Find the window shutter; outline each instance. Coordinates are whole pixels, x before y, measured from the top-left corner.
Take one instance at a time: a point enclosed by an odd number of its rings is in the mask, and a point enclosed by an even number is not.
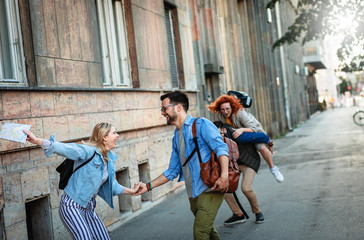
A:
[[[170,68],[172,79],[172,86],[173,88],[177,88],[179,87],[178,74],[177,67],[176,54],[174,42],[173,28],[172,21],[172,16],[170,10],[171,9],[165,8],[165,20],[167,36],[167,40],[168,46],[169,56]]]

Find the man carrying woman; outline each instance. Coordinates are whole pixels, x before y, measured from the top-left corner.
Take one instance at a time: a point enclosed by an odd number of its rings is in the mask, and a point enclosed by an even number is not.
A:
[[[218,115],[219,120],[232,126],[235,128],[231,136],[235,139],[237,138],[245,132],[256,132],[265,133],[259,121],[245,111],[239,100],[233,96],[229,95],[222,95],[214,102],[209,105],[208,109]],[[271,155],[272,148],[270,151],[263,143],[256,143],[255,146],[267,163],[269,167],[271,172],[275,178],[280,183],[284,181],[284,177],[280,172],[278,167],[274,165]],[[268,144],[268,147],[271,148],[273,144]]]
[[[218,115],[220,122],[215,122],[221,133],[222,134],[226,134],[237,142],[240,155],[238,160],[239,170],[243,175],[241,187],[243,193],[247,198],[256,217],[256,223],[263,223],[265,220],[258,203],[257,197],[252,188],[252,184],[256,173],[260,166],[260,158],[256,150],[260,152],[269,166],[272,174],[278,182],[284,182],[284,177],[273,163],[270,152],[265,145],[266,143],[271,149],[273,145],[269,138],[265,133],[260,123],[252,116],[247,114],[243,109],[243,107],[238,99],[233,96],[227,95],[222,95],[213,103],[208,106],[208,109]],[[225,225],[229,225],[246,222],[246,219],[243,214],[234,198],[233,194],[226,194],[225,199],[234,214],[231,217],[225,221]],[[251,144],[253,142],[256,144]]]

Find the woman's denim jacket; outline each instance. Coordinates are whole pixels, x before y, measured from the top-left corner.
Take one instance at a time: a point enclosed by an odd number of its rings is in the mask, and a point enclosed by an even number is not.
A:
[[[68,184],[64,190],[72,199],[83,207],[86,207],[88,203],[96,193],[103,199],[104,199],[111,208],[113,208],[113,196],[124,193],[125,188],[116,181],[115,176],[115,162],[119,157],[111,151],[108,152],[108,172],[109,176],[105,183],[101,185],[105,164],[103,160],[102,155],[95,147],[88,145],[83,145],[72,143],[61,143],[56,141],[54,135],[50,136],[51,146],[45,150],[45,156],[50,157],[53,153],[75,161],[74,168],[91,158],[96,150],[96,153],[92,160],[84,166],[77,170],[70,178]]]
[[[229,156],[227,145],[223,141],[217,128],[210,120],[201,117],[196,124],[197,138],[201,156],[203,162],[207,162],[210,158],[212,149],[216,153],[217,157],[224,155]],[[164,174],[167,179],[171,181],[179,175],[178,181],[183,181],[184,179],[180,158],[180,154],[178,136],[178,129],[176,128],[172,142],[172,152],[168,169],[164,171]],[[194,199],[208,188],[202,181],[200,177],[200,165],[197,153],[195,153],[191,160],[187,163],[191,172],[193,197]],[[183,125],[183,135],[185,143],[185,153],[186,160],[195,147],[195,143],[193,142],[192,127],[193,123],[196,118],[194,118],[189,114]]]

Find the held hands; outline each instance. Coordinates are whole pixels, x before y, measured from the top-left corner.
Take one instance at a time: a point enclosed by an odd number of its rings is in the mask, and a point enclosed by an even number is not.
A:
[[[144,183],[140,182],[139,183],[135,183],[133,188],[125,188],[125,194],[132,195],[136,193],[139,189],[141,185],[142,184]]]
[[[147,188],[146,184],[141,182],[140,185],[140,186],[136,192],[132,194],[134,195],[132,196],[137,196],[142,194],[146,192],[147,192]]]
[[[23,131],[27,136],[26,140],[29,141],[29,142],[37,145],[40,146],[42,145],[43,141],[42,139],[36,137],[32,132],[28,131]]]

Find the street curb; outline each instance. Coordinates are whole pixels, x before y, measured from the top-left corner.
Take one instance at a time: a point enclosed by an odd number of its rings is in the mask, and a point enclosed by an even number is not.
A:
[[[123,214],[121,215],[123,215],[119,220],[112,224],[107,227],[106,227],[109,233],[115,230],[120,227],[124,224],[138,216],[143,213],[147,211],[161,203],[172,195],[174,195],[179,193],[185,189],[185,185],[183,184],[160,198],[152,202],[150,201],[143,203],[142,204],[142,208],[138,210],[135,212],[130,212]]]

